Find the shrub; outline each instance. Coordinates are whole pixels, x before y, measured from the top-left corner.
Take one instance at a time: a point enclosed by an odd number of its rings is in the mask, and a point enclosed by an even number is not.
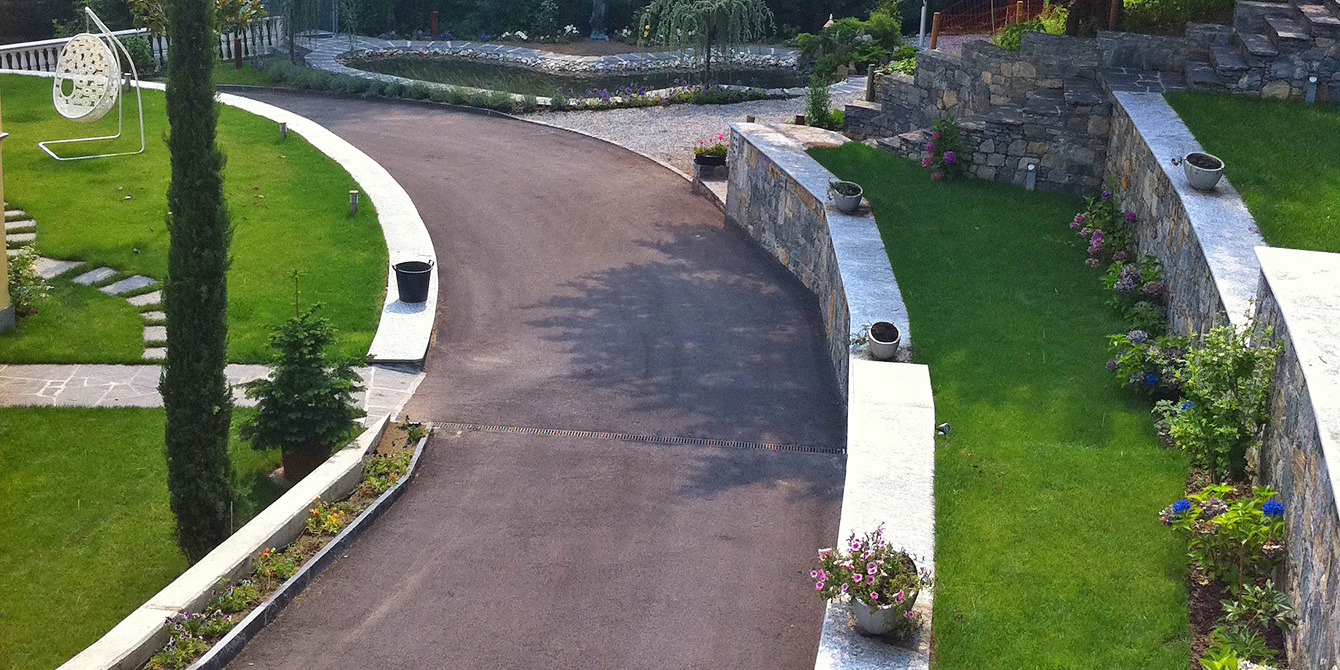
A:
[[[1188,22],[1232,24],[1234,5],[1233,0],[1132,0],[1125,3],[1122,23],[1125,30],[1142,33],[1180,35],[1184,33]]]
[[[1243,585],[1236,599],[1222,601],[1225,623],[1237,626],[1247,626],[1262,632],[1272,625],[1286,632],[1298,622],[1289,604],[1287,594],[1274,588],[1273,580],[1268,580],[1261,587],[1248,583]]]
[[[1114,260],[1102,278],[1102,284],[1109,292],[1108,302],[1121,313],[1129,328],[1153,332],[1161,332],[1167,327],[1161,308],[1164,296],[1163,273],[1161,263],[1153,256],[1147,255],[1139,262],[1127,260],[1128,252],[1124,250],[1113,253]],[[1113,237],[1129,239],[1129,231],[1122,225]]]
[[[898,610],[899,627],[894,629],[893,635],[904,635],[914,629],[918,617],[912,608],[920,592],[931,587],[931,578],[928,572],[918,570],[912,558],[902,551],[896,550],[882,537],[882,526],[858,538],[854,531],[842,547],[822,549],[818,552],[819,567],[810,573],[816,593],[825,600],[839,599],[845,595],[855,601],[877,607],[892,607]]]
[[[950,179],[961,174],[963,163],[961,156],[962,148],[958,124],[952,115],[933,123],[931,139],[925,146],[927,154],[922,161],[922,167],[933,170],[931,176],[932,180]]]
[[[271,335],[271,347],[275,350],[270,360],[271,375],[246,385],[246,397],[257,400],[258,411],[240,427],[240,435],[258,449],[279,448],[287,455],[299,454],[316,458],[323,457],[348,438],[355,427],[355,420],[365,414],[351,401],[351,394],[361,389],[354,366],[363,362],[358,358],[334,360],[325,352],[334,337],[334,331],[327,321],[316,316],[318,304],[284,323]]]
[[[35,262],[38,256],[33,247],[25,247],[8,260],[8,288],[11,301],[17,317],[28,316],[37,312],[39,304],[46,298],[49,287],[35,268]]]
[[[121,39],[121,43],[130,57],[135,69],[140,76],[154,73],[159,67],[154,57],[151,45],[146,38],[138,36],[128,36]],[[120,56],[124,62],[124,53]]]
[[[1086,262],[1091,268],[1110,267],[1113,262],[1124,262],[1134,257],[1132,225],[1138,220],[1135,213],[1121,208],[1113,192],[1114,186],[1109,186],[1096,197],[1087,197],[1085,210],[1076,215],[1069,227],[1087,241],[1089,258]]]
[[[1161,510],[1160,520],[1175,530],[1186,539],[1190,563],[1200,570],[1205,579],[1217,579],[1244,594],[1244,586],[1266,578],[1283,557],[1283,506],[1275,499],[1278,493],[1268,486],[1253,486],[1250,495],[1238,495],[1232,486],[1213,484]]]
[[[846,18],[835,21],[833,25],[824,28],[817,34],[803,33],[797,36],[796,43],[803,56],[815,59],[814,74],[826,82],[833,79],[838,67],[850,63],[860,66],[879,64],[888,60],[891,51],[901,45],[901,30],[900,19],[884,9],[877,9],[871,13],[866,21],[853,18]]]
[[[1180,388],[1176,373],[1181,364],[1182,357],[1189,345],[1187,338],[1172,336],[1153,337],[1146,330],[1134,329],[1127,333],[1109,335],[1109,346],[1113,354],[1105,366],[1124,383],[1157,400],[1176,398]]]
[[[1194,463],[1206,469],[1216,482],[1228,477],[1240,481],[1246,476],[1247,452],[1259,444],[1260,433],[1269,417],[1267,402],[1271,377],[1281,346],[1253,346],[1250,326],[1240,329],[1227,325],[1212,329],[1205,336],[1203,345],[1188,352],[1175,372],[1181,389],[1181,402],[1161,401],[1155,409],[1168,421],[1170,433],[1180,447],[1189,453]],[[1264,329],[1264,339],[1269,341],[1271,329]]]

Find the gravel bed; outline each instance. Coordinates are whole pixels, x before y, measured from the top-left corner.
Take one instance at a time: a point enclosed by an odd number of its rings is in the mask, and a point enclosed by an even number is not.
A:
[[[548,124],[589,134],[667,163],[687,173],[691,172],[692,147],[700,139],[712,138],[729,130],[729,123],[743,121],[747,115],[754,115],[758,122],[777,123],[793,120],[796,115],[804,113],[805,101],[803,97],[782,100],[761,100],[728,105],[692,105],[684,104],[659,107],[567,112],[541,112],[527,117]],[[864,97],[865,76],[856,76],[832,87],[833,109],[841,109],[845,104]]]

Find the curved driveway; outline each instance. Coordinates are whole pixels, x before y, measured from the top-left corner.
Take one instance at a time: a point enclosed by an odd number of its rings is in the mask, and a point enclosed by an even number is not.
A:
[[[248,94],[320,122],[380,162],[408,190],[433,236],[442,274],[438,321],[422,384],[406,410],[415,420],[843,447],[845,418],[823,347],[817,303],[794,279],[735,230],[679,177],[638,155],[567,131],[506,119],[382,102],[336,99],[271,91]],[[472,431],[438,431],[413,486],[382,519],[229,665],[234,668],[813,668],[823,610],[808,579],[813,553],[836,536],[844,458],[839,455]]]

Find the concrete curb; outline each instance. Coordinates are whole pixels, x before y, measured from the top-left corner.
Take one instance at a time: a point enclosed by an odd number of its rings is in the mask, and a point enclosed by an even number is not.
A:
[[[219,581],[237,578],[248,570],[256,555],[265,548],[288,545],[301,534],[308,508],[318,496],[330,499],[341,499],[354,489],[362,475],[363,457],[380,440],[389,418],[383,418],[365,431],[348,446],[339,451],[184,573],[131,613],[99,639],[60,666],[59,670],[132,670],[148,660],[168,639],[162,625],[165,619],[181,611],[199,611],[210,600]]]
[[[290,578],[222,638],[203,656],[190,666],[188,670],[221,670],[244,648],[247,643],[267,625],[276,619],[286,606],[300,594],[335,561],[398,500],[412,480],[429,439],[426,435],[417,445],[406,474],[393,486],[382,494],[331,541],[303,565],[295,575]]]
[[[368,355],[371,362],[422,364],[430,342],[436,314],[439,274],[435,268],[431,273],[428,300],[423,303],[404,303],[399,301],[393,265],[408,260],[431,260],[436,267],[436,254],[426,228],[414,204],[402,187],[382,166],[339,136],[307,118],[265,103],[227,93],[219,93],[217,98],[220,103],[276,122],[283,123],[348,172],[377,209],[389,258],[384,306]],[[0,69],[0,73],[51,78],[53,73]],[[157,82],[140,82],[140,87],[149,90],[165,90],[165,85]]]

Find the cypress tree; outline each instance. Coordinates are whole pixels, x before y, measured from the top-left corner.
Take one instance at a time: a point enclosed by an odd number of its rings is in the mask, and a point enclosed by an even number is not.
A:
[[[212,71],[216,46],[213,0],[168,0],[166,7],[170,40],[166,100],[170,131],[167,140],[171,156],[171,180],[168,188],[166,221],[170,235],[169,264],[164,293],[168,347],[159,385],[166,409],[166,453],[171,507],[177,519],[177,540],[192,564],[230,535],[233,493],[227,447],[232,406],[229,386],[225,375],[226,313],[226,279],[231,231],[222,192],[223,156],[216,146],[217,115]]]

